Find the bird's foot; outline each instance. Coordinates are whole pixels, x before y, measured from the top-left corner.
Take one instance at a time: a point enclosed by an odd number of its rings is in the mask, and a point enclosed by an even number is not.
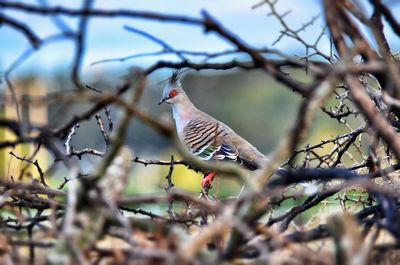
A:
[[[201,182],[201,185],[203,188],[207,186],[211,187],[213,179],[216,175],[216,172],[210,172],[212,173],[205,174],[205,175]]]

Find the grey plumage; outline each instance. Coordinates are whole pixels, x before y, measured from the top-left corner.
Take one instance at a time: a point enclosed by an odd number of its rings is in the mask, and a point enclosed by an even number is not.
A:
[[[237,134],[228,126],[196,108],[189,99],[178,80],[176,76],[173,76],[163,91],[163,97],[160,101],[160,104],[164,102],[171,104],[176,125],[178,135],[180,139],[189,149],[194,155],[203,160],[226,160],[235,161],[250,170],[255,170],[262,167],[266,161],[266,157],[248,142]]]

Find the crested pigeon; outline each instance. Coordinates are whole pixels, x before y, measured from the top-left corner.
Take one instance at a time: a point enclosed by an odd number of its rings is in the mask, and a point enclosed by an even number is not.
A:
[[[234,132],[230,127],[198,109],[193,104],[183,89],[181,84],[178,79],[178,74],[174,73],[167,84],[164,88],[162,97],[158,104],[159,105],[165,102],[170,104],[172,108],[173,117],[175,121],[177,133],[180,140],[189,150],[193,155],[202,160],[215,160],[234,161],[241,165],[246,169],[253,171],[262,167],[266,160],[266,157],[247,141]],[[203,187],[207,185],[211,186],[212,181],[217,172],[206,172],[201,183]]]

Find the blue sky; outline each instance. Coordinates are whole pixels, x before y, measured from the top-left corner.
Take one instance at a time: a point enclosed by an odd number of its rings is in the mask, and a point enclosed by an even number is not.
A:
[[[177,23],[163,23],[137,19],[123,19],[95,18],[90,21],[87,38],[86,52],[84,56],[83,69],[84,73],[104,72],[108,69],[125,69],[131,66],[147,66],[156,61],[159,57],[153,57],[139,58],[122,63],[116,62],[100,64],[92,66],[93,62],[104,59],[123,57],[138,53],[158,51],[161,47],[144,38],[122,29],[125,24],[148,32],[162,39],[177,49],[181,49],[197,51],[220,51],[232,47],[214,34],[205,34],[201,28]],[[225,26],[250,44],[257,47],[270,47],[279,34],[281,28],[275,17],[267,16],[269,9],[266,5],[252,11],[251,6],[259,2],[259,0],[205,0],[201,1],[195,0],[149,0],[145,1],[119,0],[98,0],[94,2],[96,8],[145,10],[173,14],[200,17],[200,11],[204,9],[214,16]],[[33,55],[16,70],[14,74],[33,71],[37,73],[50,73],[56,69],[64,69],[70,66],[73,56],[74,47],[71,41],[60,41],[49,44]],[[323,26],[323,19],[320,2],[316,0],[280,0],[276,7],[281,12],[292,11],[286,18],[289,25],[296,29],[315,15],[321,15],[314,25],[302,34],[306,39],[315,39]],[[0,30],[0,71],[5,71],[12,63],[29,45],[25,38],[18,32],[4,25]],[[44,38],[56,33],[57,29],[48,17],[36,15],[27,15],[23,13],[6,10],[6,14],[25,21],[36,32],[39,37]],[[301,55],[305,50],[292,39],[285,38],[274,47],[293,54]],[[70,1],[48,1],[53,5],[62,5],[70,7],[79,7],[82,1],[72,0]],[[77,18],[59,17],[72,29],[76,28]],[[329,46],[326,38],[321,44],[321,49],[327,51]],[[399,9],[400,5],[392,4],[394,15]],[[29,0],[25,2],[37,5],[38,1]],[[175,56],[166,56],[162,58],[173,60]],[[389,39],[394,38],[392,33],[388,31]]]

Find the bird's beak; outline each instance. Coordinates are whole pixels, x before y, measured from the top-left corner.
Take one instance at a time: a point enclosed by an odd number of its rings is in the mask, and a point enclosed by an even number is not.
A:
[[[168,98],[162,98],[158,103],[158,105],[160,105],[165,102]]]

